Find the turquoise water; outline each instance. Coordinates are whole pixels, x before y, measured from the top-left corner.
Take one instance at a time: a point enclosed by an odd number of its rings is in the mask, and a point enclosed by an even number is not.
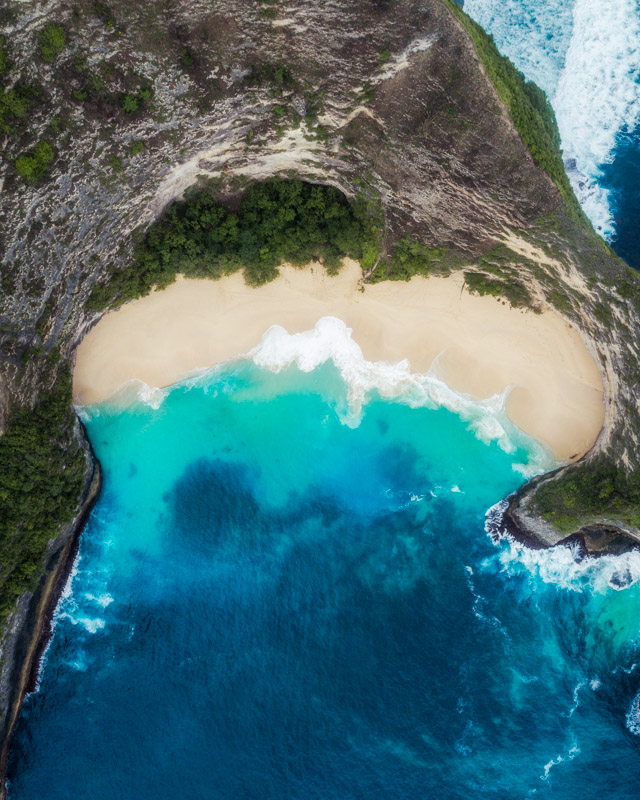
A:
[[[57,611],[55,634],[44,661],[39,690],[28,698],[12,747],[9,771],[11,800],[215,798],[559,798],[636,798],[640,767],[640,723],[633,710],[639,686],[640,570],[636,556],[578,563],[568,550],[535,553],[504,538],[494,542],[485,530],[485,512],[523,482],[523,475],[544,457],[531,441],[510,431],[511,447],[485,412],[458,414],[370,391],[360,411],[350,409],[347,384],[330,361],[307,373],[291,366],[276,374],[246,361],[225,367],[159,396],[100,405],[87,411],[87,429],[104,471],[104,490],[84,533],[74,574]]]

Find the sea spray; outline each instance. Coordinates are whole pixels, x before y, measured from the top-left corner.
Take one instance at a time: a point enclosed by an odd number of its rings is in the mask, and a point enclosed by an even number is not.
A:
[[[635,585],[640,579],[640,550],[635,550],[620,555],[584,556],[577,544],[558,545],[551,548],[532,548],[513,538],[504,523],[504,515],[510,503],[506,498],[487,510],[485,517],[485,530],[499,551],[484,562],[483,566],[490,570],[498,569],[508,575],[527,574],[532,578],[530,585],[538,591],[542,584],[550,583],[567,590],[580,592],[585,591],[602,594],[612,591],[622,591]]]
[[[567,171],[576,195],[597,231],[610,241],[616,237],[611,190],[602,170],[614,160],[621,136],[635,132],[640,124],[640,12],[637,0],[620,0],[614,3],[604,3],[599,0],[553,0],[541,4],[534,0],[517,0],[506,5],[492,0],[465,0],[464,9],[495,37],[498,46],[528,78],[539,84],[546,92],[556,113]]]

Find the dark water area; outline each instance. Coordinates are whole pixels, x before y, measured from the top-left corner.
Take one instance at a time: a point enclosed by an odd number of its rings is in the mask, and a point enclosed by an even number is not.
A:
[[[602,185],[611,192],[613,213],[615,225],[616,236],[611,244],[614,251],[635,269],[640,269],[640,127],[632,133],[620,135],[618,145],[614,153],[613,163],[604,166],[603,171]]]

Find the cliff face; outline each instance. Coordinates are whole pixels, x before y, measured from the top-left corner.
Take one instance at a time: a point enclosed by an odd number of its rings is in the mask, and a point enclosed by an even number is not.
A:
[[[168,204],[202,176],[219,179],[221,194],[238,192],[247,179],[282,174],[337,186],[350,196],[361,194],[380,205],[384,213],[382,248],[387,253],[406,235],[428,246],[449,248],[486,275],[522,283],[535,306],[550,303],[579,326],[607,378],[607,421],[596,449],[626,475],[640,462],[635,384],[638,372],[638,288],[623,266],[593,234],[527,149],[463,25],[444,0],[149,0],[145,3],[26,0],[0,12],[4,59],[0,64],[4,98],[0,111],[2,137],[0,228],[2,259],[0,314],[0,417],[6,422],[9,409],[35,403],[54,351],[67,359],[98,316],[84,306],[93,285],[130,262],[136,232],[148,226]],[[515,514],[526,505],[536,519],[535,486],[516,500]],[[636,529],[612,513],[597,516]],[[575,528],[575,518],[565,513],[564,527]]]
[[[308,179],[336,184],[351,195],[360,187],[380,194],[386,214],[388,240],[409,232],[430,246],[451,244],[475,255],[492,245],[507,227],[521,227],[558,206],[557,189],[533,163],[479,65],[471,43],[441,2],[392,2],[348,0],[329,3],[219,0],[213,3],[184,2],[135,4],[52,3],[26,2],[5,13],[3,36],[12,66],[5,77],[5,86],[27,86],[35,93],[25,117],[10,121],[12,130],[5,138],[1,182],[3,372],[10,392],[30,400],[40,385],[39,347],[46,352],[57,342],[68,355],[92,322],[82,309],[91,284],[129,259],[133,230],[148,223],[200,176],[263,176],[290,171]],[[16,159],[42,141],[49,143],[55,155],[47,175],[33,187],[15,171]],[[66,44],[52,63],[42,59],[41,32],[51,23],[60,24]]]

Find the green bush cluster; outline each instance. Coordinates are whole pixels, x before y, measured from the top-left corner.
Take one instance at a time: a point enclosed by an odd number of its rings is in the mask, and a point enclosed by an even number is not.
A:
[[[473,20],[452,0],[444,0],[449,9],[462,24],[472,41],[479,57],[500,98],[508,108],[514,124],[520,136],[532,155],[535,162],[541,169],[545,170],[558,186],[563,196],[574,208],[578,206],[567,177],[560,149],[560,137],[554,112],[544,92],[534,83],[526,80],[506,56],[501,55],[491,36]]]
[[[66,45],[66,38],[64,29],[61,25],[53,23],[48,23],[38,34],[38,41],[40,54],[44,61],[49,62],[53,62],[64,49]]]
[[[13,608],[18,597],[26,590],[33,588],[42,571],[48,542],[59,532],[60,526],[71,521],[79,501],[85,470],[85,460],[81,447],[73,439],[74,414],[71,403],[71,377],[69,371],[64,370],[52,391],[43,395],[34,410],[20,409],[11,416],[6,432],[0,440],[0,619],[4,619]]]
[[[136,92],[121,93],[118,97],[118,104],[126,114],[134,114],[145,106],[152,96],[153,92],[151,86],[145,85]]]
[[[603,454],[571,469],[556,479],[546,482],[538,489],[535,499],[537,510],[562,532],[570,532],[583,524],[603,516],[610,519],[618,519],[640,528],[640,471],[628,473]]]
[[[0,76],[4,75],[8,72],[9,68],[9,59],[5,47],[4,39],[0,35]]]
[[[15,83],[8,80],[7,82],[12,84],[9,88],[5,88],[5,77],[9,72],[11,64],[4,40],[0,36],[0,133],[6,135],[14,134],[16,125],[25,119],[32,104],[38,97],[38,92],[22,83]]]
[[[269,85],[274,95],[293,88],[294,82],[292,74],[289,68],[281,64],[265,63],[252,65],[245,81],[251,86],[256,86]]]
[[[377,242],[377,230],[364,203],[349,203],[343,194],[333,187],[314,185],[302,181],[275,178],[249,186],[236,211],[220,203],[213,185],[195,191],[183,201],[173,204],[161,219],[152,226],[136,249],[132,265],[111,275],[108,283],[95,286],[88,301],[88,308],[96,310],[146,294],[155,286],[163,287],[172,282],[177,274],[215,279],[243,268],[246,282],[256,287],[277,277],[279,264],[285,261],[301,267],[315,259],[321,261],[329,272],[337,272],[345,255],[361,260]]]
[[[381,260],[369,278],[372,284],[386,280],[409,280],[415,275],[449,274],[450,270],[462,266],[465,261],[464,256],[458,251],[446,247],[431,248],[409,237],[404,237],[397,244],[388,260]]]
[[[8,135],[14,132],[14,128],[16,124],[25,118],[35,97],[35,93],[27,87],[18,83],[16,86],[5,91],[0,88],[0,130],[3,134]]]
[[[506,278],[502,279],[494,278],[482,272],[470,271],[465,271],[464,275],[467,287],[472,291],[482,296],[487,295],[506,298],[513,307],[527,307],[531,306],[531,297],[525,286],[520,282],[514,278]]]
[[[54,151],[51,145],[44,140],[37,143],[31,151],[22,154],[16,159],[15,166],[17,173],[28,182],[34,184],[44,177],[50,166],[54,158]]]
[[[143,152],[147,149],[144,140],[132,140],[129,145],[127,149],[127,156],[133,157]]]

